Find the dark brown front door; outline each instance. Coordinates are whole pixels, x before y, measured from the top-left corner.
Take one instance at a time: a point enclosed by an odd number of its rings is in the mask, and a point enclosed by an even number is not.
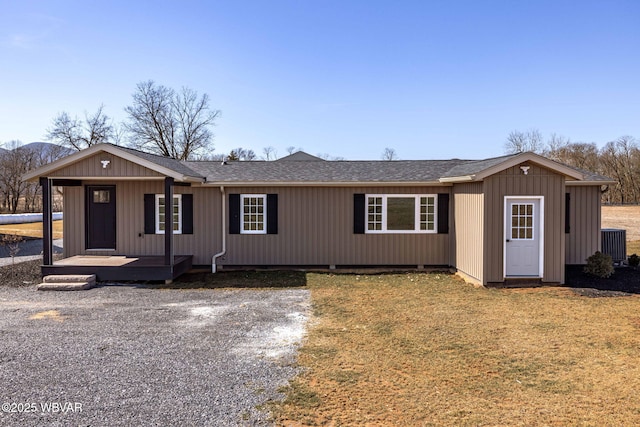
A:
[[[116,191],[115,186],[86,186],[86,249],[116,249]]]

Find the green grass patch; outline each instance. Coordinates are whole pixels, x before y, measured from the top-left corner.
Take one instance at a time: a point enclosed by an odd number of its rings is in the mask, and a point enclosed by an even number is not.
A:
[[[283,403],[286,405],[292,405],[300,408],[309,409],[317,408],[321,405],[322,401],[317,393],[305,384],[294,380],[289,386],[281,389],[280,391],[286,393],[286,398]]]

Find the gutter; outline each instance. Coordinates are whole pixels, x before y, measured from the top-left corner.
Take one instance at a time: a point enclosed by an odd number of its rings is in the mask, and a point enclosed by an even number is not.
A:
[[[222,247],[221,252],[217,253],[218,254],[213,255],[212,259],[211,268],[212,273],[216,273],[217,268],[216,263],[217,258],[223,256],[226,252],[226,231],[225,226],[226,220],[225,216],[226,208],[226,204],[225,191],[224,186],[220,186],[220,190],[222,198],[221,207],[221,217]]]

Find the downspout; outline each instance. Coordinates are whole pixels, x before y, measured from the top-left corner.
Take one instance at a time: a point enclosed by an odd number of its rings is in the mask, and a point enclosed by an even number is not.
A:
[[[212,273],[216,273],[216,259],[222,256],[226,253],[226,227],[225,229],[226,221],[225,215],[226,211],[226,204],[225,191],[224,186],[220,186],[220,190],[222,198],[221,209],[221,217],[222,247],[221,252],[217,253],[218,254],[213,255],[212,260],[212,266],[211,264]]]

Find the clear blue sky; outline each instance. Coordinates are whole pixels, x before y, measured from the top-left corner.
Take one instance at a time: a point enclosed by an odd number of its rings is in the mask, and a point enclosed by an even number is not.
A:
[[[102,102],[108,115],[120,122],[137,83],[149,79],[177,89],[184,85],[210,96],[212,106],[223,111],[215,131],[216,153],[241,146],[261,153],[262,147],[273,146],[284,156],[286,146],[300,147],[312,154],[325,153],[350,159],[378,159],[385,147],[394,147],[402,159],[481,158],[502,155],[506,136],[513,130],[539,129],[546,137],[552,132],[580,141],[603,144],[625,134],[640,138],[640,0],[564,1],[373,1],[330,0],[252,1],[60,1],[0,0],[0,144],[17,139],[25,143],[42,140],[53,118],[62,110],[78,116],[95,111]]]

